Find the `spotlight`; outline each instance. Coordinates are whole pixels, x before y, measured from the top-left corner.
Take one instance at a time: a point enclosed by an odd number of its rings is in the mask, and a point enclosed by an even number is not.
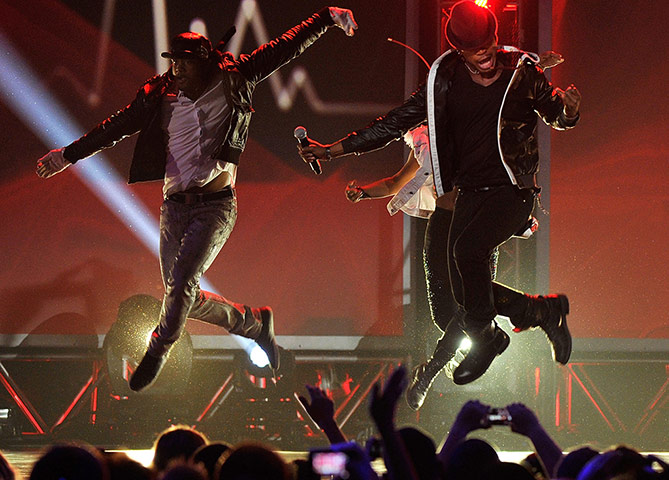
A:
[[[238,366],[240,375],[246,378],[257,387],[266,388],[267,382],[276,383],[285,376],[289,376],[293,374],[295,369],[295,356],[292,351],[279,347],[280,367],[277,371],[273,372],[271,368],[266,354],[261,348],[256,346],[248,352],[241,350],[235,354],[235,362]]]
[[[151,296],[138,294],[126,299],[120,304],[116,322],[112,326],[106,336],[103,345],[103,350],[113,395],[124,397],[138,394],[132,393],[128,385],[128,379],[145,354],[149,338],[157,323],[161,308],[161,301]],[[185,330],[180,338],[172,347],[166,364],[154,385],[145,394],[179,395],[184,392],[189,383],[193,353],[192,340]]]
[[[249,358],[252,363],[257,367],[261,369],[269,365],[269,360],[265,352],[256,344],[249,353]]]

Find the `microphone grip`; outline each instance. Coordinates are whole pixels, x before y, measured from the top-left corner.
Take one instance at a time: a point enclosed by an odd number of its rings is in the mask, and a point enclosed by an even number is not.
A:
[[[309,162],[309,164],[313,172],[317,175],[318,175],[322,174],[322,170],[320,162],[317,158],[314,160]]]
[[[318,175],[322,174],[322,170],[320,162],[318,159],[316,159],[311,161],[310,160],[309,164],[313,172]],[[302,147],[306,147],[310,145],[307,138],[306,137],[304,138],[298,138],[298,141]]]

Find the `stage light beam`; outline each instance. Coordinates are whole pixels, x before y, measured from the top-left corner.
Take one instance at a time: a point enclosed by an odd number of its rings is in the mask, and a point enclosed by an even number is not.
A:
[[[267,356],[265,352],[258,346],[254,345],[251,350],[249,354],[249,358],[253,364],[259,368],[263,368],[269,365],[269,361]]]

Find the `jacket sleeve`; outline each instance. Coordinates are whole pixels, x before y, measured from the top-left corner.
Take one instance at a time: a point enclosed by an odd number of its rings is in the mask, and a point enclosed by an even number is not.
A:
[[[318,12],[283,34],[279,37],[259,47],[250,54],[244,54],[239,56],[237,67],[247,80],[253,83],[257,83],[263,80],[279,68],[298,56],[320,37],[334,23],[326,6]]]
[[[541,117],[546,124],[558,130],[566,130],[574,127],[578,121],[579,115],[574,119],[569,119],[565,116],[563,103],[552,84],[547,79],[539,67],[533,67],[533,73],[536,77],[534,81],[534,86],[535,110]]]
[[[365,128],[352,132],[341,141],[345,153],[364,153],[385,147],[392,141],[402,138],[406,132],[422,123],[426,120],[426,110],[425,85],[422,85],[400,106],[392,110],[385,115],[376,119]]]
[[[156,83],[163,77],[154,77],[139,89],[135,98],[130,104],[113,114],[77,140],[64,148],[64,157],[72,163],[93,155],[104,149],[112,147],[121,140],[138,132],[144,123],[148,99],[154,95]]]

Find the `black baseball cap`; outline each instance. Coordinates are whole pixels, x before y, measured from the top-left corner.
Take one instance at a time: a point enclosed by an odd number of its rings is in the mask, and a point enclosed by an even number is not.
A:
[[[170,50],[161,54],[162,58],[183,58],[200,59],[207,60],[212,52],[211,42],[203,35],[193,32],[186,32],[177,35],[171,39]]]

